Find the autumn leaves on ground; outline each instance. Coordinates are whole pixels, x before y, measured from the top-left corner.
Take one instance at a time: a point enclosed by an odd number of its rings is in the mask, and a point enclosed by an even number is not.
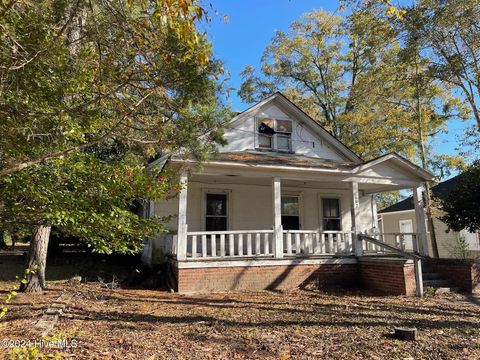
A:
[[[49,289],[39,294],[19,294],[13,301],[5,318],[0,323],[0,339],[37,339],[32,326],[47,307],[64,291],[70,300],[53,333],[51,338],[78,341],[77,347],[60,350],[42,348],[43,354],[57,354],[60,358],[95,359],[168,359],[217,358],[301,359],[320,358],[333,359],[480,359],[480,306],[468,301],[465,296],[452,294],[421,299],[400,297],[382,297],[356,292],[326,292],[301,290],[288,292],[231,293],[183,296],[156,290],[124,289],[107,289],[98,282],[75,284],[59,280],[49,283]],[[415,342],[401,342],[390,337],[396,325],[413,326],[418,329],[419,339]],[[0,284],[2,291],[11,286],[12,282],[4,281]],[[97,268],[98,272],[106,276],[105,268]],[[10,350],[1,348],[2,356]],[[1,257],[4,264],[8,257]]]

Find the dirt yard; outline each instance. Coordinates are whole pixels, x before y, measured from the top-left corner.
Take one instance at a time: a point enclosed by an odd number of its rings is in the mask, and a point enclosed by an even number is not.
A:
[[[31,329],[34,322],[48,303],[65,291],[72,297],[68,308],[57,324],[53,338],[78,341],[77,347],[63,350],[48,349],[48,353],[57,353],[62,358],[91,359],[253,359],[310,359],[314,358],[339,359],[480,359],[480,307],[469,302],[459,295],[426,298],[422,300],[400,297],[377,297],[360,294],[328,294],[319,292],[299,291],[284,293],[267,292],[185,296],[156,291],[132,290],[112,290],[103,288],[98,284],[83,284],[74,286],[58,283],[48,291],[33,296],[20,294],[15,300],[8,315],[0,323],[1,339],[35,339],[36,335]],[[419,332],[419,339],[415,342],[403,342],[392,339],[390,335],[395,325],[416,326]]]
[[[351,359],[480,359],[480,306],[471,302],[463,295],[449,294],[422,299],[399,297],[380,297],[358,292],[340,293],[328,293],[317,291],[234,293],[183,296],[155,290],[123,289],[110,290],[104,287],[90,275],[90,283],[72,284],[65,280],[75,274],[94,270],[108,280],[111,274],[121,272],[121,266],[98,258],[89,259],[82,256],[71,258],[64,264],[52,262],[47,277],[50,281],[48,290],[37,294],[19,294],[14,299],[5,318],[0,320],[0,359],[15,352],[17,356],[36,351],[59,358],[94,359]],[[50,348],[13,350],[8,348],[13,341],[40,340],[38,333],[33,330],[33,325],[52,302],[62,294],[71,300],[48,341],[62,341],[71,348]],[[4,254],[0,258],[0,297],[4,297],[8,288],[15,284],[12,280],[22,267],[22,254]],[[392,338],[393,327],[398,325],[417,327],[419,338],[414,342],[402,342]]]

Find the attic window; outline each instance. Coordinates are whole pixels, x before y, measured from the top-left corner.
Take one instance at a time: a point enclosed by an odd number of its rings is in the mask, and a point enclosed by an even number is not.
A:
[[[262,149],[269,149],[283,151],[292,151],[291,141],[292,125],[292,120],[287,120],[267,118],[258,118],[258,147]]]

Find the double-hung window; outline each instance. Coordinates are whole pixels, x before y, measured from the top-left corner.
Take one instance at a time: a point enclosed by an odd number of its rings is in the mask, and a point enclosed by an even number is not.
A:
[[[205,227],[206,231],[222,231],[227,230],[227,194],[220,194],[206,193],[206,225]]]
[[[284,119],[258,118],[257,122],[258,124],[258,147],[261,149],[284,151],[288,152],[292,150],[292,141],[291,137],[292,133],[292,121]]]
[[[323,224],[323,230],[328,231],[341,231],[341,220],[340,203],[340,199],[336,198],[322,198]]]
[[[300,224],[299,201],[299,196],[281,196],[281,219],[282,225],[284,230],[300,230]]]

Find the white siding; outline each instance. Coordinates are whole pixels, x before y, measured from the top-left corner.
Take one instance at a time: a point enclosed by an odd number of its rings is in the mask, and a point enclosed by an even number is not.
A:
[[[207,184],[196,182],[189,182],[188,186],[187,207],[187,222],[189,231],[199,231],[204,230],[204,201],[205,191],[211,191],[228,192],[229,200],[229,230],[250,230],[271,229],[273,225],[272,186],[232,184]],[[290,188],[282,185],[282,194],[300,195],[300,216],[301,228],[305,230],[321,230],[322,222],[320,209],[322,197],[339,197],[341,202],[342,222],[342,230],[349,231],[351,227],[351,198],[350,190],[336,190],[301,188]],[[155,216],[178,215],[178,198],[167,201],[157,202],[155,206]],[[361,197],[362,224],[360,230],[365,231],[372,228],[371,197]],[[176,231],[176,217],[167,224],[169,229]]]
[[[264,107],[244,118],[232,124],[231,128],[226,130],[225,134],[225,138],[228,143],[226,146],[220,147],[219,151],[222,152],[253,150],[257,147],[256,132],[255,117],[267,117],[279,119],[288,119],[292,120],[292,149],[295,154],[332,160],[341,161],[346,161],[347,159],[337,151],[326,141],[313,131],[308,125],[297,119],[293,118],[274,104],[266,104]]]
[[[450,258],[454,257],[455,251],[455,246],[459,233],[454,231],[447,232],[448,228],[445,223],[436,218],[434,220],[435,233],[440,258]],[[413,224],[413,232],[417,231],[416,219],[414,210],[409,211],[387,214],[382,214],[383,232],[388,233],[400,233],[399,222],[402,220],[411,220]],[[387,242],[393,245],[394,243],[394,237],[392,236],[387,237]],[[427,236],[429,243],[431,244],[430,234],[428,232]],[[477,255],[477,252],[473,252],[472,255]],[[428,225],[426,230],[428,231]],[[471,249],[474,251],[477,249]]]

